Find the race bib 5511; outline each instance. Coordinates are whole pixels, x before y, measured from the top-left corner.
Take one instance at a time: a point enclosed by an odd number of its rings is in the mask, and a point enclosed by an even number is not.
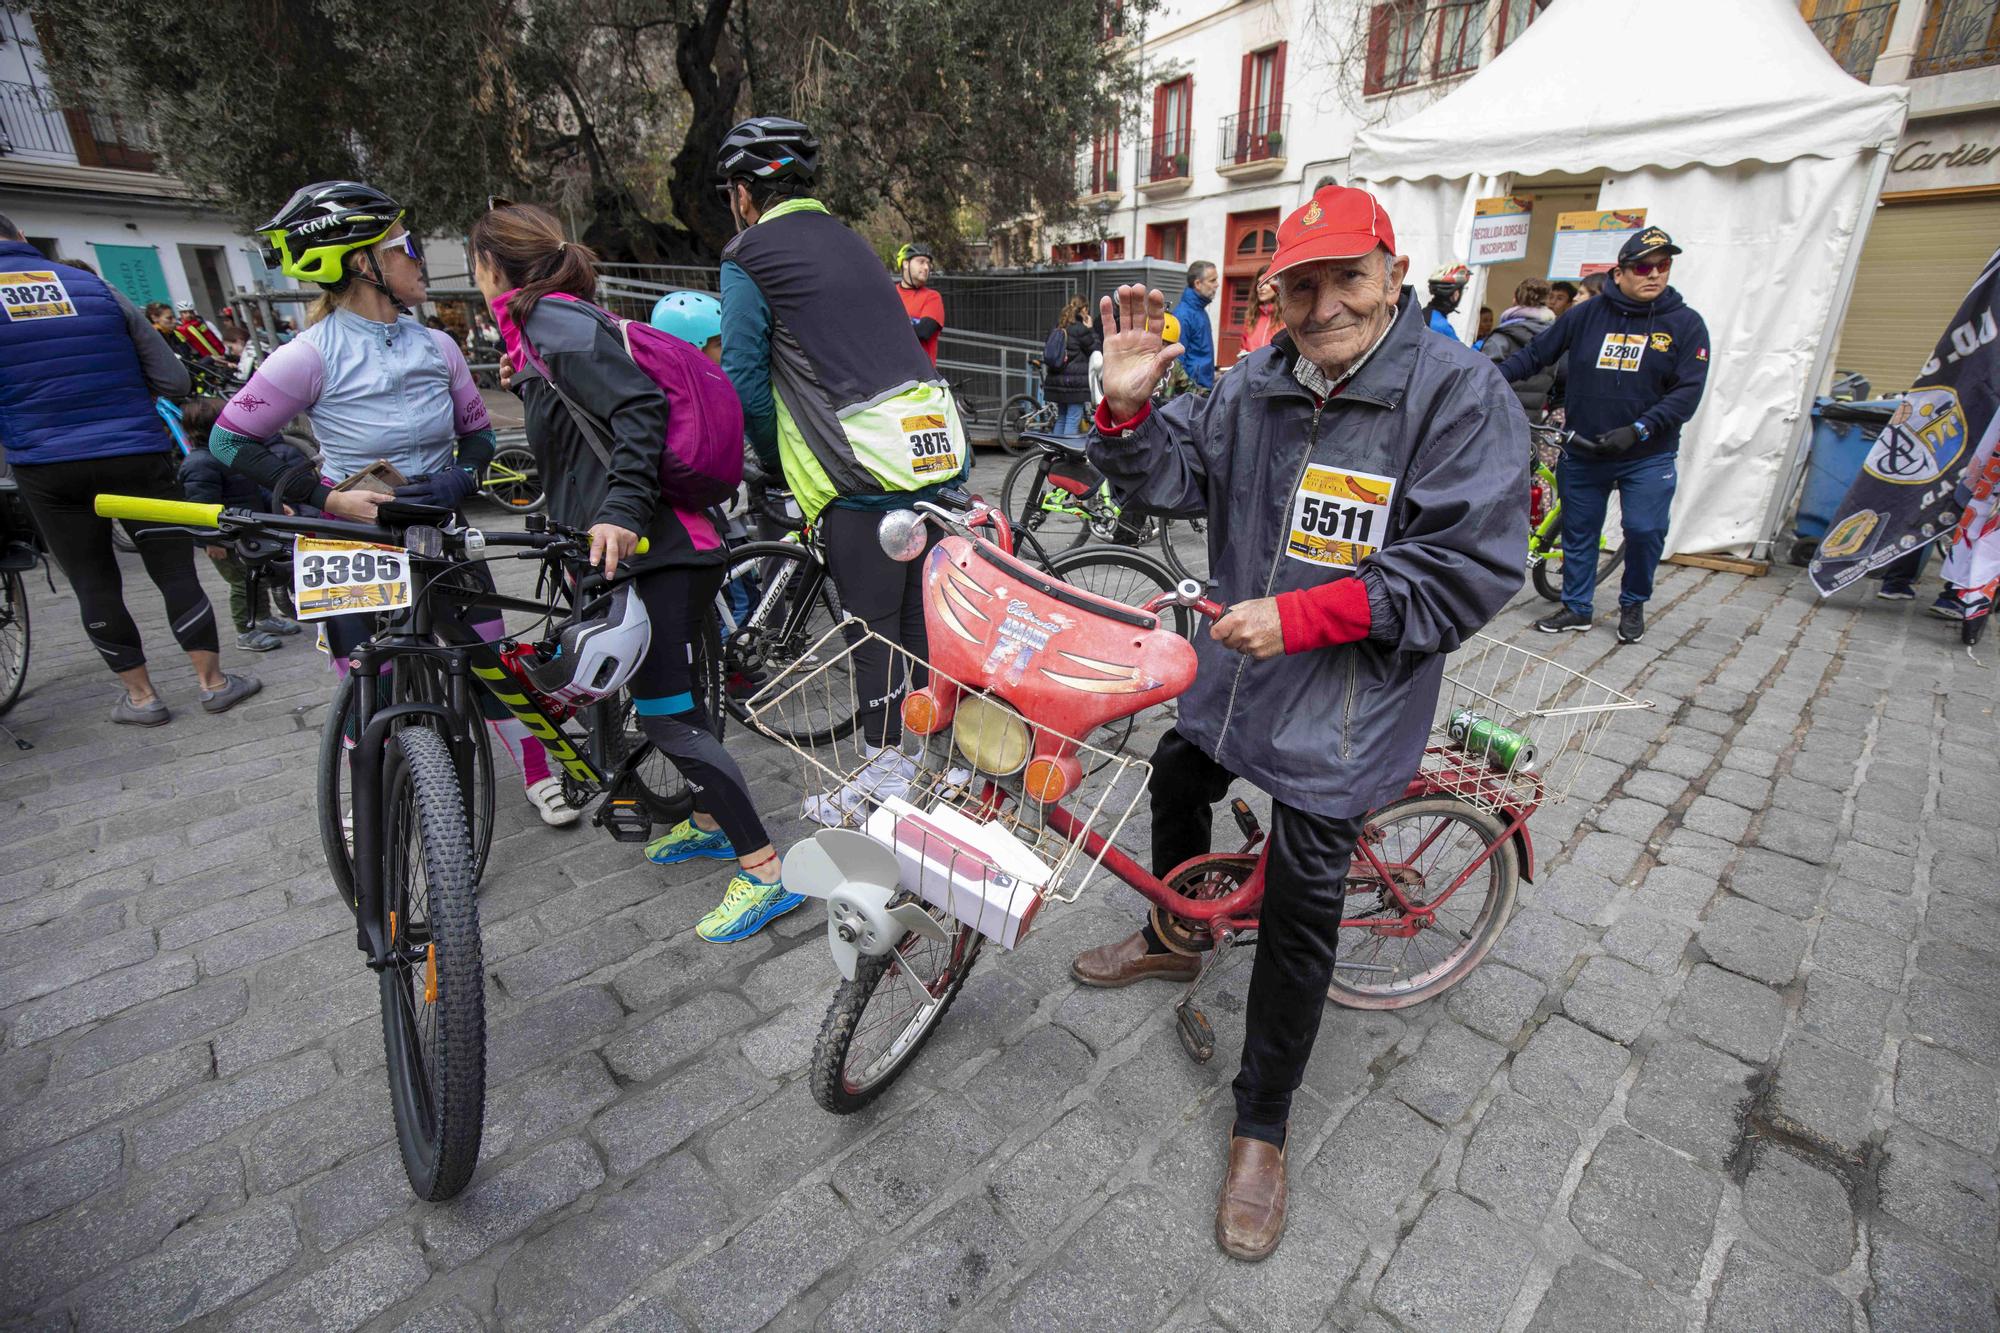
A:
[[[1377,550],[1386,538],[1395,483],[1392,478],[1310,464],[1294,498],[1286,554],[1292,558],[1323,567],[1352,569]]]

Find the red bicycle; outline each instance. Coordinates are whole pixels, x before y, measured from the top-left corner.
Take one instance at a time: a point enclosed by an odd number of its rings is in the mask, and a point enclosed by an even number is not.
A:
[[[1183,692],[1195,677],[1194,648],[1161,615],[1174,607],[1217,618],[1224,612],[1192,581],[1142,607],[1123,606],[1056,581],[1013,558],[990,512],[976,502],[969,515],[928,506],[884,519],[883,546],[906,560],[926,551],[928,522],[950,531],[924,557],[928,663],[884,642],[895,678],[865,692],[877,698],[903,691],[901,757],[798,747],[807,793],[837,796],[811,808],[846,812],[842,825],[817,832],[786,855],[787,887],[828,901],[828,939],[842,975],[816,1046],[811,1073],[815,1098],[832,1113],[854,1112],[882,1093],[916,1056],[943,1019],[988,940],[1014,948],[1048,902],[1072,902],[1101,870],[1147,897],[1156,929],[1171,948],[1204,955],[1202,969],[1174,1006],[1181,1042],[1198,1062],[1214,1055],[1213,1027],[1192,1001],[1230,948],[1254,935],[1264,888],[1263,834],[1246,802],[1232,802],[1245,841],[1237,851],[1201,855],[1156,878],[1113,844],[1145,790],[1150,765],[1119,752],[1136,715]],[[1435,739],[1401,797],[1367,816],[1349,875],[1332,1000],[1355,1008],[1400,1009],[1441,993],[1478,966],[1506,923],[1520,878],[1534,872],[1528,820],[1545,800],[1558,799],[1613,711],[1650,706],[1514,646],[1479,635],[1448,664]],[[820,690],[860,691],[847,662],[862,634],[854,624],[828,635],[817,667],[770,682],[750,705],[752,712],[795,708]]]

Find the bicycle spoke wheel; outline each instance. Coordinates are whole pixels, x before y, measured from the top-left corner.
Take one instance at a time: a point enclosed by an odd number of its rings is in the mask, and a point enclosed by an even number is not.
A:
[[[538,465],[533,449],[524,443],[500,445],[484,470],[481,489],[494,502],[517,513],[536,513],[542,510],[546,502],[546,495],[540,479]]]
[[[446,740],[430,728],[410,725],[391,736],[384,753],[382,928],[389,943],[389,962],[379,977],[387,1071],[400,1150],[410,1184],[420,1198],[435,1201],[453,1197],[468,1183],[476,1166],[483,1120],[484,1068],[483,958],[463,800]]]
[[[1367,818],[1362,839],[1389,878],[1385,884],[1358,849],[1348,884],[1330,999],[1349,1008],[1400,1009],[1432,997],[1464,978],[1488,952],[1508,918],[1519,880],[1516,850],[1497,818],[1455,797],[1414,797],[1393,803]]]
[[[952,934],[942,943],[910,933],[889,954],[860,960],[855,979],[839,984],[815,1045],[809,1076],[815,1101],[835,1115],[856,1112],[880,1095],[916,1056],[942,1020],[975,963],[982,939],[974,929],[932,908],[926,908]]]
[[[1027,430],[1040,430],[1046,428],[1041,416],[1041,406],[1033,396],[1028,394],[1017,394],[1008,399],[1002,407],[997,428],[997,438],[1004,450],[1010,454],[1020,454],[1023,450],[1022,431]]]
[[[847,682],[845,649],[841,639],[821,643],[846,617],[835,586],[824,565],[805,548],[792,542],[757,542],[734,548],[727,586],[742,578],[755,582],[750,612],[738,622],[725,625],[721,640],[721,685],[728,708],[745,724],[753,724],[748,705],[754,695],[789,673],[793,680],[837,654],[833,680],[778,700],[757,725],[770,736],[799,745],[822,746],[847,738],[855,731],[854,696]]]
[[[1138,607],[1165,592],[1174,591],[1177,580],[1161,562],[1139,551],[1117,546],[1083,546],[1064,551],[1049,560],[1049,573],[1080,589],[1121,604]],[[1138,721],[1137,714],[1110,722],[1086,739],[1107,757],[1086,771],[1095,772],[1124,750]],[[1184,638],[1191,636],[1200,618],[1190,609],[1172,605],[1161,612],[1161,623]]]
[[[25,681],[31,647],[31,624],[25,581],[20,572],[9,570],[0,573],[0,713],[6,712],[18,699]]]
[[[1090,504],[1047,480],[1047,457],[1036,450],[1015,463],[1002,483],[1001,507],[1016,528],[1033,534],[1039,544],[1051,552],[1083,544],[1090,538],[1094,512]],[[1113,517],[1099,513],[1097,521],[1109,523]]]

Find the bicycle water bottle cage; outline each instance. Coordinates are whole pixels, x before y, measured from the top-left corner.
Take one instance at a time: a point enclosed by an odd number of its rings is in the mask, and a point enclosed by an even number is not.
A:
[[[1197,663],[1192,645],[1150,613],[1072,587],[1029,567],[986,542],[953,535],[940,540],[925,562],[924,597],[931,660],[938,673],[928,687],[912,693],[904,708],[905,725],[924,735],[949,727],[960,701],[960,686],[988,691],[1035,725],[1034,747],[1023,768],[1028,795],[1042,801],[1058,800],[1081,780],[1073,744],[1103,725],[1179,695],[1193,682]]]

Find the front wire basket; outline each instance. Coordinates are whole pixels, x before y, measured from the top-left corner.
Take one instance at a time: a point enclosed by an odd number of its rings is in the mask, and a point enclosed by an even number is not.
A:
[[[1430,743],[1421,765],[1432,785],[1501,816],[1566,799],[1584,759],[1591,754],[1615,712],[1654,707],[1552,660],[1484,634],[1477,634],[1447,661]]]
[[[1073,902],[1090,882],[1147,788],[1151,765],[1117,751],[1130,731],[1129,719],[1100,729],[1091,745],[1033,722],[993,692],[953,680],[962,693],[953,721],[920,736],[905,723],[898,748],[872,754],[857,725],[844,737],[828,720],[854,718],[864,700],[888,698],[896,710],[906,685],[949,680],[906,650],[851,619],[832,629],[781,674],[764,683],[747,704],[753,724],[792,753],[799,766],[804,818],[823,827],[861,830],[897,853],[903,890],[1011,949],[1045,901]],[[1037,762],[1060,749],[1075,758],[1073,787],[1046,803],[1029,792],[1055,766]],[[884,654],[889,672],[875,689],[862,682],[856,655],[872,647]],[[1085,846],[1087,833],[1103,839],[1095,853]],[[975,767],[968,746],[991,768]],[[796,742],[805,731],[817,746]]]

